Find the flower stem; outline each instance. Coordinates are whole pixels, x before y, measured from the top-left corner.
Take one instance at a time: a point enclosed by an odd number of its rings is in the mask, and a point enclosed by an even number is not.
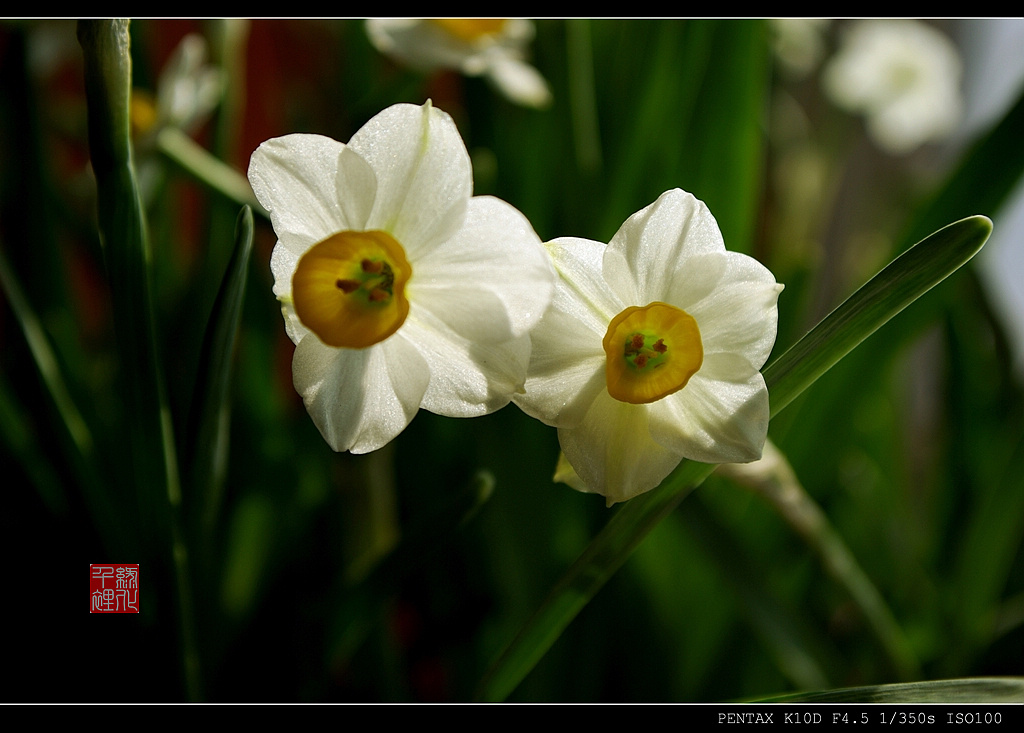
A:
[[[79,21],[77,33],[83,52],[87,101],[90,155],[97,186],[99,233],[103,246],[112,301],[120,364],[125,378],[130,420],[125,429],[132,460],[133,476],[139,503],[138,521],[143,537],[156,540],[139,550],[154,559],[154,567],[169,561],[175,576],[181,626],[184,675],[189,700],[200,699],[199,660],[186,548],[181,525],[181,493],[173,431],[162,368],[158,354],[155,319],[151,295],[152,257],[135,173],[129,118],[131,91],[131,66],[129,24],[128,19]]]
[[[867,576],[819,506],[806,492],[784,455],[768,440],[761,460],[750,464],[726,464],[719,466],[718,472],[766,500],[817,555],[826,571],[846,590],[865,618],[901,681],[920,678],[921,669],[912,648],[878,590]]]
[[[269,213],[256,199],[248,182],[244,176],[208,152],[178,128],[166,127],[158,133],[156,142],[158,150],[187,173],[203,184],[236,204],[250,206],[254,212],[269,220]]]
[[[589,174],[597,174],[602,166],[602,159],[594,80],[590,21],[586,19],[570,19],[566,23],[568,54],[570,103],[572,112],[571,117],[577,164],[582,172]]]

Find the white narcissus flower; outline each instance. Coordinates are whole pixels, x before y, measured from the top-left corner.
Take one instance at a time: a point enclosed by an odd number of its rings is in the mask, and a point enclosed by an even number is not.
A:
[[[802,79],[816,67],[824,52],[824,33],[830,21],[824,18],[777,18],[769,20],[772,37],[772,47],[775,55],[784,71],[794,79]]]
[[[762,264],[743,254],[726,251],[718,225],[706,206],[690,194],[675,188],[627,220],[607,245],[579,238],[560,238],[546,244],[560,277],[551,306],[532,334],[533,348],[525,393],[513,398],[525,412],[557,428],[561,449],[580,481],[560,467],[556,478],[570,476],[569,485],[606,496],[609,506],[656,487],[683,458],[709,463],[746,462],[760,458],[769,422],[768,392],[760,371],[774,344],[777,327],[777,299],[782,287]]]
[[[226,74],[222,69],[206,64],[207,48],[205,40],[200,35],[188,34],[181,42],[160,75],[157,100],[158,118],[165,123],[189,131],[210,114],[220,101],[226,85]]]
[[[441,18],[436,19],[381,18],[367,20],[366,26],[369,39],[379,51],[412,67],[427,70],[438,68],[455,69],[468,76],[485,76],[510,101],[527,107],[542,108],[551,104],[551,92],[545,80],[536,69],[525,61],[526,48],[534,35],[534,27],[530,20],[493,18],[475,19]]]
[[[911,20],[859,21],[848,29],[839,51],[822,73],[824,89],[835,104],[850,111],[865,113],[868,131],[877,144],[891,153],[906,153],[925,143],[942,139],[953,132],[962,115],[962,99],[959,89],[962,65],[957,49],[947,37],[926,24]]]
[[[132,117],[138,133],[152,135],[164,127],[176,127],[189,134],[206,120],[220,102],[226,85],[226,75],[222,69],[206,64],[207,46],[204,38],[196,34],[190,34],[185,36],[176,48],[161,72],[157,86],[157,93],[155,101],[144,92],[137,90],[132,95]]]
[[[472,197],[471,161],[453,120],[427,102],[424,106],[394,105],[374,117],[345,144],[320,135],[296,134],[265,141],[252,155],[248,175],[257,198],[269,210],[278,241],[271,258],[275,293],[282,304],[287,333],[296,344],[292,378],[314,422],[332,449],[362,453],[378,449],[400,434],[421,407],[444,416],[465,417],[486,414],[507,404],[513,392],[522,388],[529,357],[529,330],[537,323],[550,301],[556,275],[539,239],[524,215],[502,200],[486,196]]]

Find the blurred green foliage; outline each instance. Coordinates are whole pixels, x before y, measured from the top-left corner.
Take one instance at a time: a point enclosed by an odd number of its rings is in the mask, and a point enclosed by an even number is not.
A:
[[[485,418],[457,421],[422,412],[393,444],[365,457],[334,453],[325,445],[290,384],[291,350],[271,288],[269,257],[276,237],[266,220],[239,220],[239,201],[196,180],[192,169],[137,132],[132,163],[149,254],[129,263],[148,277],[121,276],[103,232],[103,171],[91,169],[83,52],[72,21],[10,21],[0,24],[0,264],[5,298],[0,313],[0,454],[10,503],[2,513],[6,556],[13,560],[10,659],[17,672],[5,701],[462,701],[471,699],[488,668],[614,513],[599,499],[550,482],[558,453],[556,433],[511,406]],[[812,76],[795,82],[777,73],[765,21],[538,21],[532,59],[553,87],[554,105],[542,112],[512,106],[481,79],[405,70],[372,49],[360,21],[239,21],[138,21],[130,23],[133,95],[156,94],[161,70],[185,33],[201,32],[228,80],[222,104],[192,135],[215,158],[241,174],[260,141],[291,132],[317,132],[345,141],[371,116],[395,102],[432,103],[454,116],[473,159],[477,194],[497,194],[524,212],[543,239],[569,235],[607,241],[625,219],[669,188],[681,187],[707,202],[730,247],[759,257],[782,283],[778,355],[899,252],[944,224],[976,213],[1000,223],[999,206],[1023,172],[1018,103],[980,144],[945,156],[930,148],[896,160],[873,149],[859,122],[829,107]],[[1024,407],[1008,344],[982,283],[969,265],[869,338],[773,421],[769,435],[886,606],[924,679],[1020,674],[1024,645]],[[509,697],[518,701],[715,701],[907,680],[846,590],[772,504],[716,473],[657,525]],[[141,614],[104,617],[85,613],[87,565],[105,562],[141,563]],[[152,335],[153,364],[124,341],[133,328]],[[148,379],[160,384],[164,409],[131,396]],[[150,477],[181,475],[180,505]]]

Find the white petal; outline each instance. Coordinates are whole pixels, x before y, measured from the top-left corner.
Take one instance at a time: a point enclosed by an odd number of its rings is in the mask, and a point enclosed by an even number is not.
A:
[[[603,260],[607,246],[598,242],[579,238],[563,237],[545,243],[560,279],[555,289],[578,302],[578,306],[570,311],[600,333],[603,337],[612,318],[633,302],[621,300],[610,290],[602,272]]]
[[[369,163],[376,175],[377,195],[365,229],[379,229],[391,233],[403,247],[415,273],[416,262],[428,252],[455,234],[462,225],[467,204],[472,192],[472,170],[467,150],[452,119],[444,112],[434,109],[429,101],[421,107],[408,104],[393,105],[372,118],[352,138],[348,146]]]
[[[499,38],[499,42],[509,48],[517,48],[521,49],[531,42],[535,36],[536,32],[534,23],[531,20],[523,18],[509,18],[504,22]]]
[[[528,374],[523,393],[514,396],[514,401],[523,411],[549,425],[561,428],[574,428],[584,417],[597,395],[606,389],[605,365],[606,356],[602,346],[603,334],[583,324],[562,307],[567,299],[556,296],[551,308],[531,335],[532,349]]]
[[[613,237],[605,253],[603,269],[605,279],[621,300],[632,305],[645,305],[653,301],[665,301],[670,291],[675,272],[688,266],[688,260],[695,255],[725,251],[724,242],[716,221],[704,203],[683,190],[676,189],[663,193],[654,203],[630,217]]]
[[[552,480],[557,483],[564,483],[578,491],[588,493],[594,493],[587,487],[566,458],[564,452],[560,451],[554,474]]]
[[[648,426],[648,406],[619,402],[603,391],[597,398],[583,421],[574,429],[559,429],[559,442],[567,459],[590,491],[604,495],[610,503],[623,501],[657,486],[679,463],[681,456],[656,443],[651,437]]]
[[[549,107],[552,101],[552,95],[546,80],[533,66],[507,54],[492,53],[488,53],[489,61],[487,77],[507,99],[517,104],[539,109]]]
[[[662,293],[656,298],[650,295],[647,300],[662,300],[690,313],[702,301],[714,292],[724,280],[729,267],[728,252],[722,251],[695,254],[687,258],[684,265],[666,273],[667,292]]]
[[[281,303],[287,335],[296,345],[310,332],[300,321],[294,309],[291,296],[292,278],[299,260],[299,256],[279,243],[273,249],[271,259],[271,269],[275,279],[273,291]]]
[[[362,159],[337,141],[320,135],[294,134],[265,141],[252,155],[248,173],[249,179],[257,198],[270,212],[274,229],[281,243],[299,256],[310,246],[339,231],[364,229],[374,200],[376,183],[373,172]]]
[[[775,342],[778,321],[777,300],[782,289],[770,271],[754,259],[739,253],[727,252],[724,257],[727,266],[715,288],[698,302],[686,305],[684,309],[697,321],[705,354],[726,353],[741,355],[748,360],[754,369],[758,369],[766,362]]]
[[[530,353],[530,341],[527,335],[501,343],[475,343],[460,336],[426,311],[421,310],[409,317],[398,334],[415,344],[421,357],[427,363],[431,378],[422,400],[422,406],[431,412],[451,417],[469,417],[487,414],[505,406],[515,392],[522,390]]]
[[[481,342],[499,342],[523,335],[537,324],[551,299],[556,277],[549,257],[527,219],[517,210],[501,200],[490,197],[475,197],[469,201],[464,226],[453,237],[417,260],[408,289],[409,298],[416,308],[425,308],[464,337]]]
[[[768,393],[762,376],[748,366],[742,358],[727,354],[708,356],[700,370],[683,389],[650,405],[651,412],[650,433],[653,439],[670,450],[690,459],[708,463],[746,462],[760,458],[767,432],[769,417]]]
[[[459,69],[468,74],[479,74],[485,69],[476,47],[443,30],[440,26],[423,19],[393,18],[367,19],[366,30],[371,42],[376,49],[414,68],[426,71],[436,68]]]
[[[302,396],[307,410],[326,441],[334,450],[365,453],[382,447],[402,432],[418,411],[430,377],[427,364],[414,347],[398,334],[385,341],[367,349],[353,350],[328,347],[311,335],[302,339],[296,348],[293,360],[293,377],[295,388]]]
[[[533,346],[525,392],[514,397],[516,404],[528,414],[552,426],[573,428],[581,421],[599,392],[605,389],[605,354],[602,344],[610,319],[625,307],[609,293],[600,272],[605,245],[585,239],[560,238],[546,244],[556,268],[562,274],[557,283],[551,305],[531,334]]]

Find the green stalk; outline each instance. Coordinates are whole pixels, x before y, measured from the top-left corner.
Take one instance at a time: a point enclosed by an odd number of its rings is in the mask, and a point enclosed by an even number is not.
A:
[[[566,23],[568,53],[570,106],[572,111],[571,118],[577,164],[580,170],[587,174],[597,174],[602,166],[599,125],[596,102],[590,20],[586,19],[570,19]]]
[[[220,287],[206,330],[199,361],[199,372],[197,376],[186,439],[185,462],[189,476],[204,545],[211,544],[222,501],[224,479],[227,468],[228,440],[230,417],[230,390],[232,367],[244,300],[249,262],[253,241],[253,217],[251,208],[243,207],[236,224],[234,248]]]
[[[235,204],[251,207],[253,211],[269,220],[269,213],[256,199],[246,178],[234,169],[211,154],[181,130],[173,127],[166,127],[158,133],[156,142],[158,150],[165,156],[198,181]]]
[[[720,466],[718,473],[729,478],[767,501],[773,508],[816,554],[825,570],[843,587],[860,610],[900,679],[909,681],[920,677],[921,670],[911,645],[879,592],[816,502],[807,493],[784,455],[769,441],[765,444],[763,460],[748,464],[728,464]]]
[[[83,50],[91,161],[97,184],[99,233],[107,268],[121,368],[129,405],[130,425],[125,428],[129,443],[144,535],[157,537],[156,555],[162,557],[168,548],[178,593],[185,679],[189,699],[200,699],[199,668],[188,569],[188,553],[184,543],[180,515],[181,495],[172,426],[161,366],[157,355],[155,319],[151,299],[151,253],[134,170],[130,123],[131,71],[129,24],[128,19],[79,21],[78,38]]]

